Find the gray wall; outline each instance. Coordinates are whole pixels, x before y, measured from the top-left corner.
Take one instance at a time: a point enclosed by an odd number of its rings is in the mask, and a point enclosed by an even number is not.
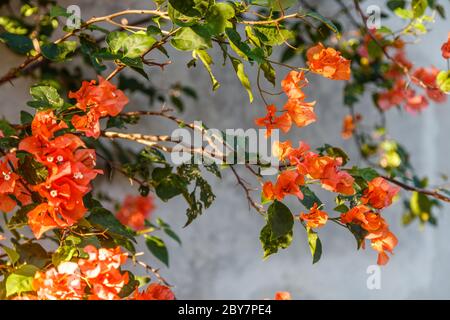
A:
[[[256,299],[272,297],[275,291],[288,290],[297,299],[355,298],[359,299],[450,298],[450,281],[446,273],[450,268],[450,250],[448,245],[449,207],[444,207],[439,213],[439,227],[421,229],[415,224],[406,228],[400,224],[402,208],[398,203],[384,213],[394,233],[399,237],[399,243],[389,264],[382,268],[382,290],[368,290],[366,286],[366,268],[376,262],[376,253],[369,248],[364,251],[356,251],[353,236],[334,225],[328,225],[320,231],[323,247],[323,259],[313,267],[304,230],[297,225],[293,244],[290,248],[264,261],[258,238],[263,221],[254,211],[250,212],[242,191],[227,171],[222,181],[211,179],[217,200],[207,212],[186,229],[182,229],[185,219],[185,203],[179,199],[167,204],[159,203],[154,214],[167,220],[181,236],[183,243],[182,248],[167,239],[170,251],[171,269],[162,268],[162,274],[173,284],[178,298],[205,299]],[[152,70],[151,77],[154,84],[164,87],[179,80],[196,87],[201,97],[199,101],[188,106],[183,118],[190,120],[202,119],[208,126],[221,129],[253,127],[253,118],[263,115],[263,104],[257,97],[251,106],[245,92],[240,86],[230,66],[223,68],[218,62],[214,69],[222,87],[212,94],[207,74],[202,67],[188,70],[184,67],[190,56],[171,52],[173,63],[162,73],[156,69]],[[388,122],[390,135],[400,140],[414,156],[412,160],[417,171],[429,176],[432,181],[439,182],[439,173],[450,172],[449,158],[450,153],[448,120],[450,116],[449,103],[441,105],[432,105],[418,117],[390,110]],[[354,164],[362,164],[351,141],[344,141],[340,138],[341,120],[346,111],[341,102],[342,83],[329,81],[315,76],[310,76],[309,96],[317,101],[318,122],[308,128],[291,130],[290,138],[294,140],[306,140],[314,147],[326,142],[348,150]],[[416,46],[412,46],[408,52],[412,60],[422,66],[434,65],[444,69],[445,64],[440,55],[440,46],[447,36],[446,22],[438,21],[433,27],[433,31]],[[34,82],[30,79],[14,80],[14,86],[7,84],[0,87],[0,114],[12,119],[18,119],[18,113],[28,99],[28,87]],[[84,1],[63,1],[67,4],[79,3],[84,19],[92,15],[100,15],[124,8],[144,8],[146,1],[129,1],[117,3]],[[142,126],[132,129],[144,133],[171,132],[170,124],[148,120]],[[119,199],[132,190],[126,183],[111,185],[104,181],[99,185]],[[10,54],[1,47],[0,74],[21,61],[19,57]],[[134,95],[129,106],[130,109],[144,109],[148,100],[140,95]],[[373,107],[368,96],[357,107],[362,114],[373,114]],[[292,202],[291,210],[300,211],[301,207]],[[158,267],[157,262],[150,258],[149,263]],[[279,69],[279,77],[288,71]],[[330,15],[335,10],[325,6]],[[444,0],[449,14],[450,7]],[[375,5],[381,1],[371,1]],[[217,51],[217,61],[221,56]]]

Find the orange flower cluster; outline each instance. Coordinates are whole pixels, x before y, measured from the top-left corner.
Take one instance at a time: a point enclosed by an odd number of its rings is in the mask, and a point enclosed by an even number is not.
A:
[[[326,48],[320,43],[315,46],[308,49],[306,54],[307,58],[307,62],[309,67],[311,71],[333,80],[350,80],[351,72],[350,65],[351,67],[351,61],[346,59],[342,57],[340,52],[332,48]]]
[[[406,111],[414,114],[427,108],[429,104],[428,98],[437,103],[442,103],[446,101],[447,97],[439,88],[436,80],[439,70],[434,67],[428,68],[419,68],[414,71],[412,75],[412,82],[421,87],[426,86],[425,91],[426,96],[423,94],[419,94],[409,86],[409,82],[405,78],[405,71],[410,72],[413,68],[413,64],[407,59],[403,47],[399,47],[393,58],[396,62],[392,64],[390,68],[384,75],[388,78],[394,80],[394,84],[392,88],[386,91],[382,92],[378,95],[378,105],[383,110],[387,110],[395,106],[403,106]]]
[[[79,131],[85,133],[87,137],[91,137],[98,138],[100,135],[100,118],[108,116],[117,116],[123,109],[129,100],[122,91],[118,89],[112,84],[100,76],[98,86],[95,80],[89,81],[83,81],[82,86],[77,92],[69,92],[69,98],[74,98],[77,102],[75,107],[83,111],[86,114],[80,115],[74,115],[72,119],[73,126]]]
[[[120,246],[114,249],[102,248],[98,249],[90,245],[83,249],[89,255],[89,259],[79,259],[78,263],[72,262],[63,262],[56,268],[49,269],[45,272],[37,272],[33,282],[33,287],[36,293],[38,299],[49,300],[78,300],[82,299],[97,300],[116,300],[121,298],[118,295],[124,285],[128,283],[128,273],[121,273],[120,266],[126,262],[127,254],[121,252]]]
[[[175,300],[175,297],[173,293],[169,287],[162,285],[154,283],[148,286],[147,289],[140,293],[137,289],[134,294],[131,298],[133,300]]]
[[[63,121],[59,121],[52,111],[37,112],[32,122],[32,135],[22,140],[19,145],[19,150],[29,152],[34,159],[48,171],[44,182],[33,185],[28,185],[28,188],[37,193],[45,202],[41,203],[28,213],[28,222],[36,238],[40,238],[43,233],[54,228],[62,228],[72,225],[84,216],[87,210],[83,203],[83,198],[91,189],[90,182],[102,171],[94,169],[96,162],[95,150],[87,149],[80,138],[72,134],[54,135],[58,131],[67,127]]]
[[[397,244],[397,240],[394,234],[389,230],[388,225],[382,216],[378,213],[372,210],[368,205],[375,209],[381,210],[391,205],[393,199],[399,191],[399,188],[391,185],[382,177],[376,177],[368,183],[368,188],[365,190],[361,199],[362,205],[356,206],[346,213],[341,215],[341,223],[355,223],[360,225],[363,229],[367,231],[365,238],[371,241],[372,248],[378,252],[378,264],[383,265],[387,263],[389,258],[386,252],[392,253],[393,249]]]
[[[122,289],[129,281],[127,272],[122,273],[120,269],[126,262],[128,254],[121,252],[120,246],[113,249],[102,248],[98,249],[91,245],[87,245],[83,250],[90,256],[86,259],[79,259],[78,262],[63,262],[56,268],[52,268],[44,272],[37,272],[32,283],[35,294],[30,294],[26,296],[17,298],[23,299],[52,300],[118,300],[122,298],[118,295]],[[140,293],[138,289],[127,299],[132,300],[173,300],[174,296],[170,288],[157,284],[150,284],[147,289]]]
[[[349,139],[352,137],[355,130],[358,122],[362,121],[362,117],[359,113],[354,116],[350,115],[346,115],[343,120],[342,130],[341,135],[343,139]]]
[[[139,230],[143,229],[145,225],[145,221],[149,216],[155,207],[154,208],[153,200],[150,196],[146,197],[138,196],[135,197],[131,196],[127,196],[124,201],[121,207],[116,216],[119,221],[123,224],[129,226],[135,230]]]
[[[355,192],[353,186],[354,179],[351,175],[344,171],[340,171],[339,168],[342,164],[342,158],[334,158],[327,156],[321,156],[309,150],[309,146],[305,142],[300,142],[297,149],[293,148],[290,141],[279,143],[275,143],[273,147],[273,153],[278,156],[281,161],[289,160],[290,164],[296,166],[296,170],[285,170],[279,176],[275,184],[269,181],[264,184],[263,189],[263,194],[266,199],[271,200],[276,199],[280,201],[287,195],[292,194],[303,200],[303,195],[299,187],[305,183],[305,177],[319,180],[323,188],[330,191],[340,193],[347,195],[351,195]]]
[[[368,188],[364,192],[363,196],[361,200],[363,204],[368,204],[376,209],[382,209],[391,205],[393,199],[397,194],[400,190],[400,188],[393,186],[387,182],[384,178],[380,177],[376,177],[368,183]]]
[[[306,86],[308,82],[304,75],[304,72],[291,71],[281,83],[283,90],[288,97],[288,101],[284,106],[280,116],[276,116],[277,110],[276,105],[270,105],[266,107],[267,113],[265,117],[256,119],[255,121],[256,125],[267,127],[266,137],[270,136],[273,129],[279,129],[285,133],[289,131],[293,122],[299,127],[304,127],[316,121],[316,116],[313,109],[315,102],[304,102],[306,96],[302,90],[302,88]]]
[[[446,59],[450,59],[450,31],[448,34],[448,38],[447,42],[444,43],[441,48],[443,58]]]
[[[275,295],[274,300],[292,300],[291,295],[289,292],[283,291],[279,291],[281,292],[276,292]]]
[[[307,214],[306,214],[302,212],[300,215],[300,219],[306,222],[307,227],[312,228],[319,228],[324,226],[328,220],[328,214],[325,212],[318,209],[318,207],[317,203],[314,203],[313,207],[311,208],[309,213]]]
[[[360,225],[367,233],[365,238],[371,241],[372,248],[378,252],[378,256],[377,263],[380,265],[384,265],[389,261],[389,257],[386,252],[393,253],[393,249],[397,245],[398,241],[394,234],[389,230],[388,225],[382,216],[378,213],[373,211],[368,207],[364,205],[359,205],[354,207],[349,211],[341,215],[341,222],[345,224],[352,223]]]
[[[20,202],[21,205],[26,205],[31,203],[31,196],[29,192],[20,178],[14,171],[17,171],[18,164],[18,160],[15,153],[8,153],[0,162],[0,211],[6,212],[10,212],[17,206],[16,200]],[[12,198],[14,196],[15,200]]]

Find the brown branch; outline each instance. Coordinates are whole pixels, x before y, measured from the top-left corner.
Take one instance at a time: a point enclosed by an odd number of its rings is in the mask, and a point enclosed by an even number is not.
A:
[[[450,197],[445,196],[440,193],[436,191],[419,188],[412,186],[408,185],[397,180],[389,177],[387,176],[383,176],[381,177],[395,184],[405,190],[415,192],[421,193],[435,198],[441,200],[445,202],[450,202]]]
[[[248,199],[249,206],[253,207],[256,211],[262,215],[264,215],[265,211],[262,205],[258,203],[255,202],[251,196],[250,192],[251,192],[250,188],[248,188],[245,182],[238,174],[236,170],[233,166],[234,165],[230,165],[230,169],[231,169],[236,179],[238,184],[242,187],[246,195],[247,201]]]
[[[60,38],[53,42],[54,44],[58,44],[63,42],[93,24],[106,21],[107,22],[114,18],[121,16],[134,14],[143,15],[141,14],[150,15],[157,15],[165,19],[169,19],[166,12],[162,12],[157,10],[126,10],[118,12],[112,14],[100,17],[93,17],[80,26],[80,28],[70,31]],[[25,69],[36,62],[43,59],[42,53],[38,53],[34,56],[29,57],[17,67],[11,69],[4,75],[0,79],[0,85],[6,82],[10,82],[10,81],[18,76],[18,73]]]

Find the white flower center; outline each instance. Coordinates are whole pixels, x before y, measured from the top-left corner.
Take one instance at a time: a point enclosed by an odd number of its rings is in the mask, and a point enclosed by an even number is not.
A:
[[[59,155],[58,157],[57,155],[57,160],[58,162],[62,162],[64,160],[63,156]]]
[[[50,193],[50,194],[52,197],[56,197],[58,194],[59,193],[55,190],[52,190]]]
[[[83,179],[84,176],[83,175],[81,172],[77,172],[73,175],[74,179]]]
[[[9,181],[11,178],[10,173],[2,172],[3,176],[4,176],[4,180],[7,181]]]
[[[48,162],[53,162],[54,158],[50,156],[48,156],[47,159]]]

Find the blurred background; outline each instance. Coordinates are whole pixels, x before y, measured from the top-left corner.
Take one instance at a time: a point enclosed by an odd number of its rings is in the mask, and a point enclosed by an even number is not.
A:
[[[450,298],[450,248],[449,244],[450,206],[443,206],[438,213],[438,226],[421,228],[416,222],[406,228],[401,224],[402,206],[397,202],[383,214],[400,241],[389,263],[381,269],[381,290],[369,290],[366,284],[368,267],[376,263],[376,253],[370,249],[357,251],[353,236],[332,223],[319,231],[323,247],[322,259],[312,266],[305,231],[299,224],[296,228],[292,246],[264,261],[258,235],[264,222],[255,212],[250,210],[242,191],[229,171],[224,171],[222,180],[208,176],[217,197],[212,207],[188,227],[184,229],[186,203],[178,197],[166,204],[155,200],[157,208],[152,214],[168,221],[182,239],[182,247],[168,239],[170,258],[170,268],[165,268],[152,258],[148,258],[149,264],[160,267],[163,276],[175,285],[174,291],[179,299],[253,299],[272,298],[276,291],[290,291],[294,299],[407,299]],[[264,105],[255,92],[255,101],[251,105],[231,66],[221,66],[221,52],[215,51],[216,64],[212,70],[222,85],[217,92],[212,92],[208,73],[201,67],[187,69],[186,64],[191,58],[190,54],[173,51],[169,52],[171,62],[163,72],[155,67],[149,72],[152,85],[164,89],[178,82],[193,87],[198,92],[199,100],[186,100],[185,110],[179,117],[192,121],[201,119],[209,128],[254,128],[254,118],[264,115]],[[422,114],[415,116],[392,109],[388,113],[388,134],[399,140],[412,155],[411,161],[419,174],[438,182],[442,173],[450,174],[450,106],[448,102],[440,105],[431,104]],[[308,128],[290,130],[289,138],[294,141],[306,140],[313,148],[328,143],[348,151],[352,164],[363,165],[352,140],[343,141],[340,135],[342,119],[348,112],[342,102],[343,83],[309,75],[310,85],[306,90],[310,100],[317,100],[316,112],[319,120]],[[438,18],[430,33],[418,43],[407,48],[408,57],[418,66],[434,65],[441,69],[445,68],[440,51],[441,44],[447,39],[448,23]],[[21,78],[0,87],[0,116],[18,122],[20,110],[26,108],[29,88],[35,81],[30,78]],[[79,5],[83,19],[129,8],[137,9],[146,8],[148,1],[65,1],[59,1],[62,6]],[[97,185],[111,197],[121,201],[126,194],[136,192],[126,181],[112,183],[103,178]],[[169,133],[174,129],[172,124],[145,118],[140,125],[131,127],[129,131],[153,134],[158,133]],[[20,64],[22,59],[0,45],[0,74],[4,73],[12,67]],[[130,95],[129,110],[160,109],[158,102],[149,108],[148,97],[140,93]],[[356,107],[356,111],[363,114],[368,122],[375,111],[369,94]],[[329,1],[322,1],[321,13],[325,16],[336,11]],[[256,68],[247,67],[252,84],[256,85]],[[304,209],[294,201],[289,203],[292,212],[297,213]],[[83,64],[78,58],[69,63],[72,69]],[[303,66],[302,58],[294,58],[289,64]],[[386,3],[374,0],[363,2],[365,6]],[[277,68],[278,80],[289,71]],[[280,95],[272,101],[281,105],[285,100]],[[93,70],[87,70],[85,76],[95,77]],[[450,12],[450,2],[444,1],[445,9]],[[129,145],[137,150],[139,146]],[[136,76],[127,72],[128,77]]]

